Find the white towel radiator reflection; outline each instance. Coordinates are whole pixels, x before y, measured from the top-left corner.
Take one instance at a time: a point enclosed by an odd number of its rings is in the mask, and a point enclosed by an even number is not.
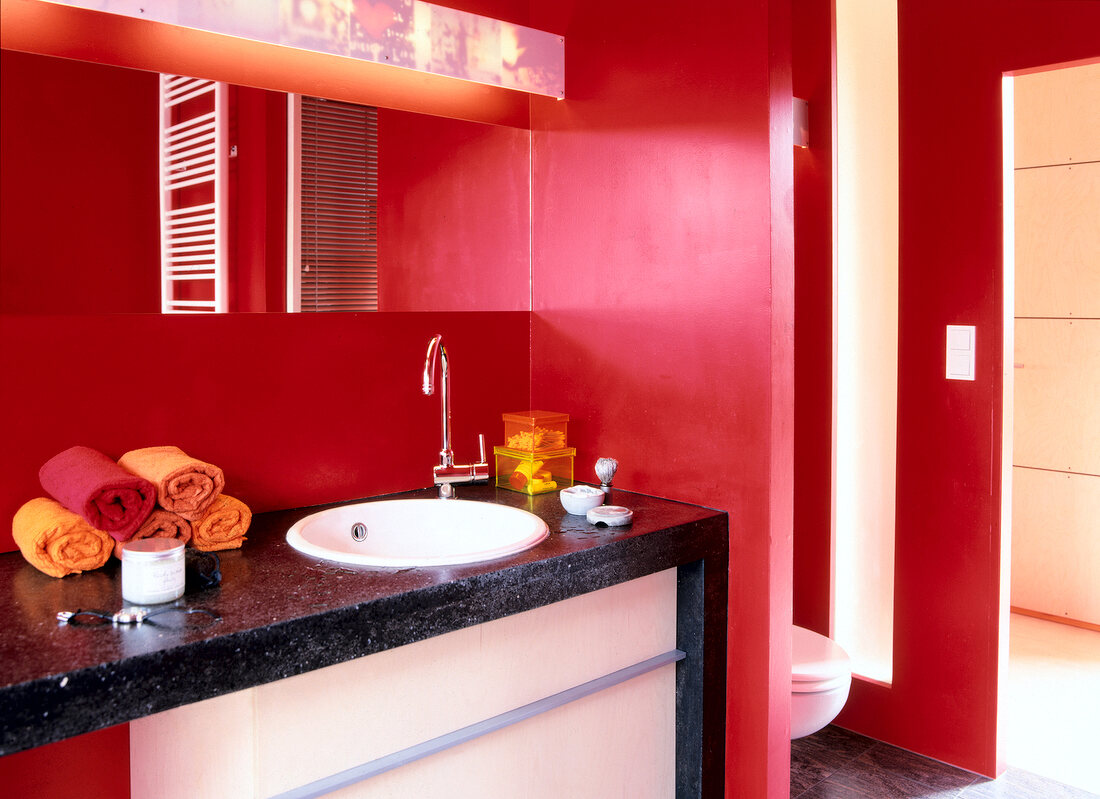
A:
[[[163,74],[160,80],[160,169],[161,313],[227,312],[227,234],[225,222],[228,201],[227,86],[220,82]]]

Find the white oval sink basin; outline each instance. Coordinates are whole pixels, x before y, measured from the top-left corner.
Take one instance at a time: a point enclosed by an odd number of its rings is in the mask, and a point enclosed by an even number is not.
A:
[[[288,530],[286,538],[291,546],[308,555],[346,563],[390,567],[438,566],[471,563],[511,555],[535,546],[548,536],[548,528],[541,518],[522,509],[483,502],[449,499],[405,499],[367,502],[327,509],[301,519]],[[357,523],[364,525],[366,536],[361,542],[354,539],[352,529]]]

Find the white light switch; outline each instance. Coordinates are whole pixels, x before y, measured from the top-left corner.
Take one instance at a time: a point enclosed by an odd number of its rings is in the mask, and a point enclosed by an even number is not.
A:
[[[948,325],[946,340],[946,379],[965,380],[975,380],[975,349],[976,327],[964,325]]]

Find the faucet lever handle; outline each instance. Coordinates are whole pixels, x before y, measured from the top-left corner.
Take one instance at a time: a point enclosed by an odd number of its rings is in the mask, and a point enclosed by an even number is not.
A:
[[[485,440],[484,434],[479,434],[479,450],[480,456],[479,463],[487,463]]]

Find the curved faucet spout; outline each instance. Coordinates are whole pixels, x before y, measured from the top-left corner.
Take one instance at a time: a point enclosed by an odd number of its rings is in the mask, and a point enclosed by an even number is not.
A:
[[[442,446],[440,453],[440,459],[441,466],[448,467],[454,465],[454,459],[451,441],[450,422],[451,418],[450,403],[450,388],[449,361],[446,349],[442,343],[442,335],[438,334],[431,339],[428,346],[424,369],[422,390],[425,395],[432,395],[435,391],[435,385],[434,381],[437,353],[440,361],[441,382]]]
[[[438,334],[431,339],[428,346],[423,375],[423,394],[431,396],[434,392],[434,377],[437,352],[442,351],[444,374],[448,369],[446,349],[442,345],[442,335]]]
[[[429,343],[424,366],[422,389],[425,395],[434,395],[436,360],[440,359],[442,423],[442,447],[440,453],[440,465],[433,468],[434,483],[439,486],[441,499],[454,498],[454,484],[461,483],[488,482],[488,465],[486,459],[484,436],[479,436],[480,448],[480,462],[473,464],[455,465],[451,441],[451,421],[449,361],[446,348],[442,345],[442,335],[435,335]]]

